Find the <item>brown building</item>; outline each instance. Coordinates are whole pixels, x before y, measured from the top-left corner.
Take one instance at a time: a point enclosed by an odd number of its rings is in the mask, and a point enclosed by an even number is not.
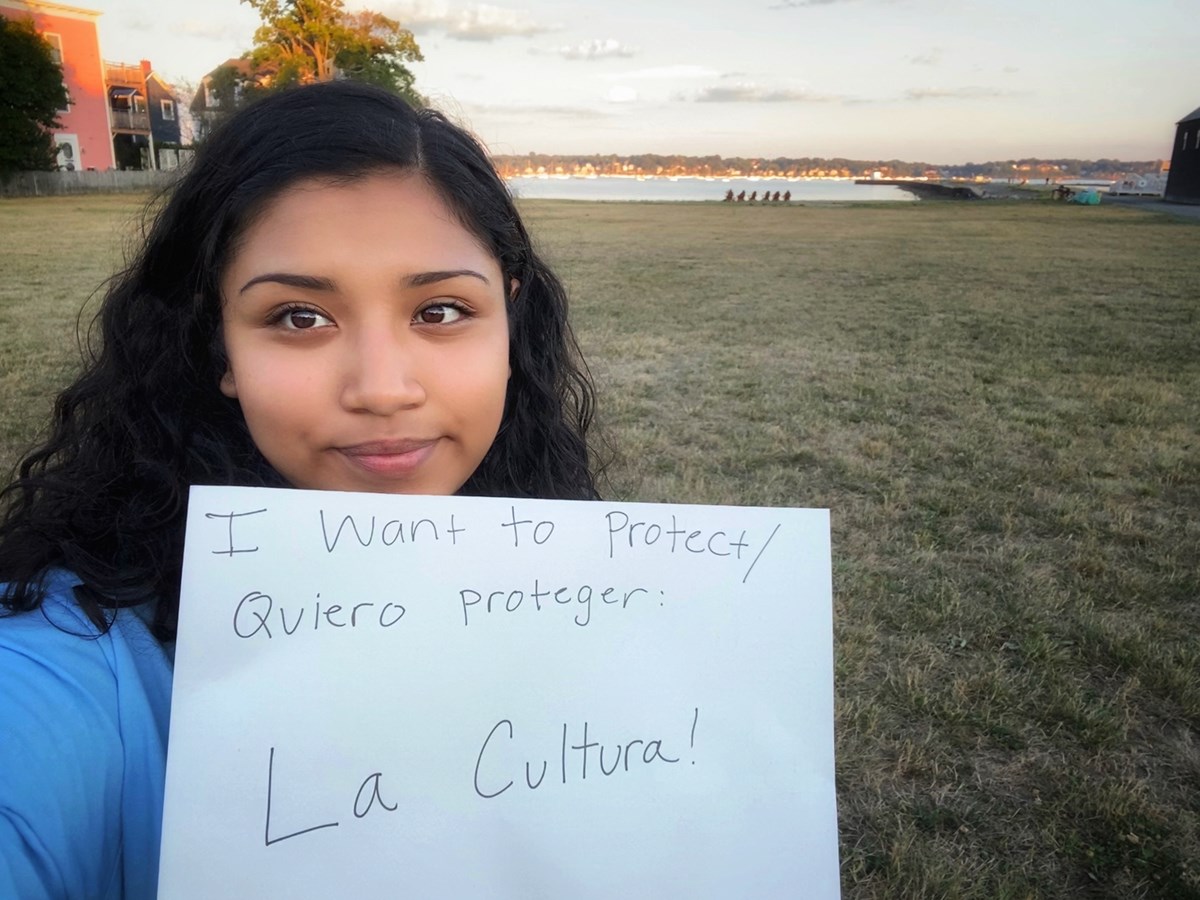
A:
[[[135,65],[105,61],[105,79],[114,154],[119,169],[153,169],[153,151],[150,116],[147,101],[146,77],[150,70],[150,63],[145,61]]]

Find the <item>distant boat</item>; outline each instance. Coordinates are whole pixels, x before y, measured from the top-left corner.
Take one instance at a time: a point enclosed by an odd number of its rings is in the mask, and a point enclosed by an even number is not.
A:
[[[1140,196],[1164,196],[1166,185],[1166,177],[1160,174],[1150,174],[1152,175],[1131,176],[1119,181],[1113,182],[1109,189],[1109,193],[1115,195]]]

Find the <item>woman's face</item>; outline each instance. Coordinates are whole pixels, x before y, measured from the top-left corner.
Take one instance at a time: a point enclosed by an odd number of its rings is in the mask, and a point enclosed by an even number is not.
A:
[[[221,281],[223,334],[229,365],[219,387],[239,402],[253,440],[264,457],[293,487],[395,493],[453,494],[469,479],[494,441],[501,422],[510,370],[505,280],[496,260],[456,218],[420,175],[383,172],[343,183],[309,179],[284,191],[246,231]]]

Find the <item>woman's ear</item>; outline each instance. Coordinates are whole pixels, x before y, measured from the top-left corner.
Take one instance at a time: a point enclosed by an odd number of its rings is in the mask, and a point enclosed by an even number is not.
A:
[[[237,399],[237,390],[234,376],[231,369],[227,368],[219,383],[219,388],[222,394],[231,399]]]

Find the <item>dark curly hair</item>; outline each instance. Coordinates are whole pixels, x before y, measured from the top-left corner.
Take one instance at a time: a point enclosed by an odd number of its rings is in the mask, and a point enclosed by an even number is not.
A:
[[[285,90],[235,114],[204,143],[187,174],[172,188],[134,262],[112,280],[97,317],[99,346],[91,348],[83,373],[56,399],[49,437],[26,456],[0,495],[0,580],[7,582],[1,602],[11,612],[36,609],[42,601],[44,576],[50,566],[71,569],[84,583],[75,593],[83,612],[103,630],[113,609],[153,601],[153,631],[161,641],[174,638],[188,486],[192,484],[279,486],[284,483],[253,444],[238,405],[217,389],[226,365],[221,333],[220,278],[246,228],[274,196],[301,178],[351,179],[391,169],[421,174],[468,229],[496,256],[505,278],[520,285],[509,306],[511,376],[499,435],[461,494],[586,499],[597,497],[586,437],[593,415],[594,391],[568,322],[564,288],[535,251],[508,191],[478,142],[435,110],[414,108],[385,91],[348,81]]]

